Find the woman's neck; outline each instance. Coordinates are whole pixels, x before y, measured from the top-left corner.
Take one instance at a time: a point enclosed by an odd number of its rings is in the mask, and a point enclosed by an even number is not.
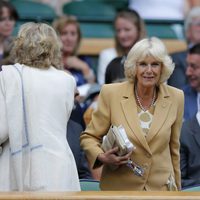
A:
[[[144,112],[149,109],[153,106],[155,102],[157,97],[156,88],[154,87],[150,87],[148,88],[136,85],[135,86],[134,91],[136,100],[138,105],[139,105],[139,106]]]
[[[3,43],[4,42],[0,41],[0,54],[3,54]]]
[[[6,38],[1,35],[0,36],[0,54],[4,53],[3,52],[4,47],[4,43],[7,38]]]
[[[137,93],[141,99],[144,99],[142,100],[152,98],[152,96],[153,96],[155,91],[155,87],[143,87],[136,85],[136,88],[135,88],[137,91]]]
[[[64,60],[65,59],[69,57],[70,56],[72,55],[68,52],[62,52],[62,56]]]

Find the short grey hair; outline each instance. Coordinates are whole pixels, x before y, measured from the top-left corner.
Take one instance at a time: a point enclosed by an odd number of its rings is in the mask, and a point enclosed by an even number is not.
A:
[[[188,14],[185,20],[184,26],[185,32],[186,34],[188,30],[190,25],[191,25],[191,24],[193,20],[193,18],[198,17],[200,17],[200,6],[199,6],[192,8]]]
[[[165,82],[169,78],[172,73],[174,69],[175,65],[172,61],[171,57],[168,54],[167,50],[165,46],[161,40],[155,37],[151,37],[153,38],[146,38],[138,42],[132,47],[127,56],[127,58],[124,65],[125,69],[125,75],[127,79],[131,82],[134,82],[136,77],[135,78],[137,68],[136,64],[137,62],[142,60],[143,59],[147,56],[152,56],[160,62],[162,63],[162,70],[160,80],[159,79],[158,85]]]

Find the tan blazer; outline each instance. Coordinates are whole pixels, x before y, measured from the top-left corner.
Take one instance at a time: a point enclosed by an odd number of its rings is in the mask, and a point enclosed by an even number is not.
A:
[[[125,164],[116,170],[111,170],[108,166],[104,165],[100,185],[102,190],[168,190],[167,183],[170,177],[174,177],[176,185],[180,190],[180,186],[179,141],[180,129],[182,124],[182,120],[184,103],[184,97],[182,91],[164,84],[160,85],[154,113],[153,121],[146,139],[144,136],[141,129],[137,111],[137,105],[134,96],[134,84],[127,82],[122,83],[119,83],[104,85],[100,93],[98,104],[98,109],[94,112],[91,122],[81,137],[81,145],[85,151],[91,165],[95,168],[96,161],[98,154],[103,153],[102,149],[100,147],[102,138],[108,131],[111,124],[118,126],[123,125],[130,140],[136,147],[131,157],[134,161],[145,169],[145,173],[143,177],[137,177]]]

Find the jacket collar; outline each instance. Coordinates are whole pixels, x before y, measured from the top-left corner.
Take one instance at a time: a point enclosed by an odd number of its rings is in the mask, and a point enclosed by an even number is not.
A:
[[[134,92],[134,84],[132,83],[126,82],[125,84],[125,88],[123,93],[123,97],[121,101],[122,109],[124,113],[126,119],[133,133],[138,140],[145,149],[151,154],[151,152],[148,144],[155,136],[163,125],[167,117],[171,103],[172,103],[169,99],[168,97],[170,96],[169,93],[168,88],[165,84],[161,84],[159,87],[158,97],[156,101],[156,106],[155,108],[153,120],[147,138],[145,138],[140,127],[140,122],[138,117],[136,99],[135,101]]]

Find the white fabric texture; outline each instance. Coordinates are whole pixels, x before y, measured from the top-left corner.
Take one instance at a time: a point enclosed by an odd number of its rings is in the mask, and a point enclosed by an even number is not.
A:
[[[199,110],[196,114],[196,118],[198,122],[199,126],[200,126],[200,112]]]
[[[75,81],[73,77],[65,72],[51,67],[47,70],[43,70],[29,67],[18,64],[13,65],[3,66],[0,75],[0,143],[4,142],[6,137],[9,137],[9,142],[2,144],[3,151],[0,157],[0,191],[79,191],[80,187],[78,177],[75,161],[73,155],[66,139],[67,122],[70,116],[74,101]]]
[[[129,0],[129,8],[132,9],[136,10],[141,16],[144,19],[154,19],[179,20],[183,20],[184,18],[184,0]]]
[[[197,95],[197,110],[200,111],[200,92],[198,92]]]
[[[97,79],[99,84],[101,85],[105,83],[105,77],[106,69],[108,65],[113,59],[117,57],[117,53],[115,48],[107,48],[109,49],[105,49],[100,53],[98,61],[97,74]]]

